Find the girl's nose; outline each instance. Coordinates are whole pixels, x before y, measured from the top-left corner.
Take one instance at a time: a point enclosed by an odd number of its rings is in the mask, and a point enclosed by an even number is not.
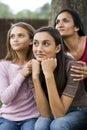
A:
[[[18,41],[18,37],[16,35],[13,39],[13,41]]]
[[[37,51],[42,51],[43,47],[42,49],[42,45],[39,45],[37,49],[39,50]]]

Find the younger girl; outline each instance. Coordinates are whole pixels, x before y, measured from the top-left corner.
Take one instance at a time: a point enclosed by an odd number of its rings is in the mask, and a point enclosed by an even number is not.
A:
[[[34,97],[34,93],[33,86],[31,78],[32,65],[31,61],[32,55],[32,43],[33,35],[35,30],[34,29],[31,25],[28,24],[23,22],[19,22],[11,26],[11,27],[8,32],[7,37],[7,54],[5,59],[0,62],[0,99],[2,103],[3,104],[1,109],[0,110],[0,116],[1,114],[0,121],[0,130],[34,130],[34,125],[36,121],[39,116],[39,113],[37,109]]]

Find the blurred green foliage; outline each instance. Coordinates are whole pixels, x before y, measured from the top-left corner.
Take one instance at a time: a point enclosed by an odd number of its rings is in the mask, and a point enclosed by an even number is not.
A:
[[[13,13],[9,6],[0,2],[0,18],[11,19],[48,19],[50,14],[51,6],[49,3],[44,4],[42,7],[37,9],[33,12],[27,9],[21,11],[15,14]]]

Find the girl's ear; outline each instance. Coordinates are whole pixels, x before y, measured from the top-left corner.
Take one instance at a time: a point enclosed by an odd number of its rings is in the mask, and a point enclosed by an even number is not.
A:
[[[29,45],[32,45],[33,43],[32,39],[30,42],[29,40]]]
[[[33,43],[32,40],[29,44],[30,45],[34,44]]]
[[[76,32],[80,30],[79,29],[78,27],[74,27],[74,31]]]
[[[61,44],[60,44],[56,46],[56,53],[59,53],[61,49]]]

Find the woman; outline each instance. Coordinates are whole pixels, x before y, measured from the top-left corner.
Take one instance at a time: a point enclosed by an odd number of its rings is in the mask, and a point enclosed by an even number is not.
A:
[[[31,25],[28,24],[23,22],[19,22],[17,23],[12,25],[8,32],[7,37],[7,54],[4,60],[0,61],[0,99],[2,103],[3,104],[1,109],[0,110],[0,130],[34,130],[34,125],[36,121],[40,114],[39,113],[37,109],[36,104],[34,97],[34,92],[32,80],[31,78],[32,64],[31,60],[32,56],[32,43],[33,35],[35,30],[34,29]]]
[[[82,64],[82,67],[80,67],[72,66],[71,70],[77,73],[73,75],[75,81],[84,79],[85,86],[87,86],[87,37],[85,35],[84,27],[81,19],[78,13],[73,10],[69,9],[64,9],[62,10],[57,14],[55,19],[54,22],[54,27],[59,30],[60,33],[64,40],[66,47],[66,52],[68,52],[67,54],[71,55],[71,56],[77,60],[79,64]],[[87,87],[86,88],[87,90]]]
[[[41,114],[41,116],[37,121],[35,125],[35,130],[80,130],[85,128],[87,124],[87,96],[84,87],[83,81],[74,81],[72,77],[71,76],[71,71],[70,69],[72,65],[78,66],[77,62],[73,59],[71,59],[71,57],[64,55],[63,45],[63,41],[57,29],[50,27],[44,27],[37,30],[34,35],[33,42],[33,51],[35,59],[32,60],[32,76],[35,89],[37,106],[39,111]]]

